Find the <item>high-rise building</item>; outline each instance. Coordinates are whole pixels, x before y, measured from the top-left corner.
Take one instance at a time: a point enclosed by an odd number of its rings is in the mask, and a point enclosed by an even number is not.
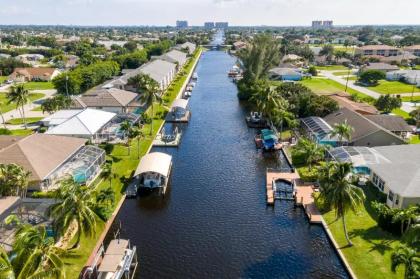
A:
[[[206,29],[210,29],[215,28],[215,23],[213,22],[206,22],[205,21],[204,26]]]
[[[312,21],[312,28],[317,29],[321,29],[326,28],[324,29],[332,28],[333,26],[333,21],[331,20],[326,20],[322,21],[316,20],[317,21]]]
[[[176,23],[176,27],[179,28],[188,28],[188,21],[184,20],[177,20]]]
[[[228,22],[216,22],[215,25],[216,28],[225,29],[223,28],[228,28]]]

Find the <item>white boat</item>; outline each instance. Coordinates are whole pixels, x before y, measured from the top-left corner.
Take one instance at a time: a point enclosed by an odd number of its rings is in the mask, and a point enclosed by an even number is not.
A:
[[[158,189],[160,193],[165,194],[168,183],[172,165],[172,156],[161,152],[153,152],[149,153],[142,157],[136,170],[134,176],[138,178],[139,182],[139,189],[143,188],[151,190]]]
[[[198,75],[195,71],[192,76],[193,81],[194,80],[198,80]]]
[[[184,93],[184,97],[187,98],[191,97],[191,91],[185,91]]]
[[[134,275],[137,268],[138,262],[136,250],[136,246],[131,247],[129,240],[121,239],[115,239],[110,242],[107,248],[100,263],[98,270],[97,269],[98,274],[97,279],[130,279],[134,278]],[[101,254],[103,251],[102,247]]]

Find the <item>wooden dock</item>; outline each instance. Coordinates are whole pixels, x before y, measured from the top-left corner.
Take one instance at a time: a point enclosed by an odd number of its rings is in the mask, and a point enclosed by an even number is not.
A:
[[[175,116],[170,112],[168,112],[167,117],[166,115],[165,121],[169,123],[188,123],[190,119],[191,115],[191,113],[188,109],[186,113],[182,118],[175,118]]]
[[[266,176],[267,205],[274,205],[275,195],[273,186],[273,182],[280,179],[290,182],[294,185],[295,199],[295,204],[303,207],[307,216],[308,216],[310,223],[322,223],[322,216],[316,206],[314,201],[313,194],[315,192],[315,188],[313,184],[306,184],[301,181],[299,174],[296,172],[283,172],[279,170],[271,169],[267,169]]]

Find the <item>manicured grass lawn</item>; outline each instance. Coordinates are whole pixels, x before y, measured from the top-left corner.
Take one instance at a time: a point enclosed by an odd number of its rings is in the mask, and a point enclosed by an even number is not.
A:
[[[52,82],[28,82],[24,83],[25,88],[29,90],[41,90],[54,89],[54,86]]]
[[[409,113],[408,113],[403,110],[399,108],[398,109],[394,109],[392,112],[393,114],[403,117],[405,119],[409,119],[410,117]]]
[[[23,118],[15,118],[7,121],[6,124],[15,125],[20,125],[24,124]],[[43,119],[43,117],[29,117],[31,118],[26,118],[26,123],[29,124],[35,123]]]
[[[0,93],[0,109],[3,113],[16,109],[16,105],[12,103],[13,104],[8,104],[8,101],[6,97],[6,93]],[[46,94],[38,93],[31,93],[29,97],[30,101],[34,101],[44,97],[45,95]]]
[[[336,70],[348,70],[348,68],[342,65],[332,65],[328,66],[316,66],[316,69],[319,70],[331,70],[329,71]]]
[[[314,78],[310,79],[305,79],[299,82],[302,84],[310,88],[314,93],[322,95],[328,95],[336,93],[344,92],[345,90],[345,85],[343,85],[335,81],[329,79],[323,78]],[[347,92],[350,94],[356,94],[362,97],[366,97],[370,97],[362,93],[351,88],[347,88]]]
[[[6,81],[8,77],[6,76],[0,76],[0,84],[1,84],[5,81]]]
[[[413,90],[413,85],[408,84],[398,81],[389,81],[381,80],[377,86],[369,86],[368,88],[376,92],[383,94],[392,94],[407,93],[411,93]],[[420,88],[415,88],[414,92],[420,92]]]
[[[38,106],[33,109],[30,111],[42,111],[42,107],[40,106]]]
[[[336,76],[346,76],[348,75],[348,71],[339,71],[337,72],[333,72],[332,74]],[[351,70],[350,72],[350,76],[352,74]]]
[[[403,273],[402,269],[398,270],[396,274],[391,272],[391,260],[390,258],[392,251],[400,242],[397,238],[377,226],[376,217],[370,203],[374,198],[373,189],[365,188],[366,200],[360,211],[356,214],[352,212],[346,215],[346,222],[350,238],[355,246],[347,247],[347,242],[344,235],[341,219],[336,222],[335,212],[332,211],[322,214],[340,248],[343,247],[341,250],[358,278],[380,279],[393,278],[403,278]]]
[[[418,135],[415,135],[411,136],[411,137],[409,141],[410,144],[420,144],[420,136]]]
[[[30,129],[19,129],[15,130],[11,130],[12,134],[13,135],[20,136],[24,136],[29,135],[34,133],[34,131]]]
[[[413,96],[413,97],[406,95],[408,96],[403,96],[401,97],[402,101],[407,102],[412,102],[410,101],[419,102],[420,100],[420,96]]]
[[[144,136],[139,142],[136,138],[130,142],[130,152],[129,154],[127,146],[120,144],[114,145],[112,152],[106,158],[113,161],[112,167],[113,173],[117,176],[112,179],[112,187],[116,194],[116,206],[124,193],[125,188],[130,180],[139,162],[139,156],[145,155],[164,120],[156,115],[162,114],[171,103],[175,99],[193,66],[193,61],[191,61],[184,66],[183,71],[172,83],[165,93],[163,98],[165,102],[161,105],[157,104],[154,105],[154,114],[153,129],[152,136],[149,136],[151,125],[147,123],[142,129]],[[81,248],[74,251],[74,254],[69,256],[64,259],[66,272],[66,278],[78,278],[80,272],[95,246],[104,226],[104,222],[98,222],[97,233],[93,238],[89,238],[83,235],[82,237]],[[104,181],[99,179],[99,184],[95,186],[97,191],[104,189],[109,187],[109,180]],[[195,52],[194,61],[198,58],[200,51]],[[146,112],[151,117],[151,111],[149,108]]]

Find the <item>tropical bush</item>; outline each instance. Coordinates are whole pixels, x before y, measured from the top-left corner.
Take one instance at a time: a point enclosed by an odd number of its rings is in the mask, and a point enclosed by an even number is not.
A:
[[[378,70],[364,70],[359,76],[359,81],[366,84],[371,85],[375,85],[377,84],[379,80],[387,78],[385,72]]]

